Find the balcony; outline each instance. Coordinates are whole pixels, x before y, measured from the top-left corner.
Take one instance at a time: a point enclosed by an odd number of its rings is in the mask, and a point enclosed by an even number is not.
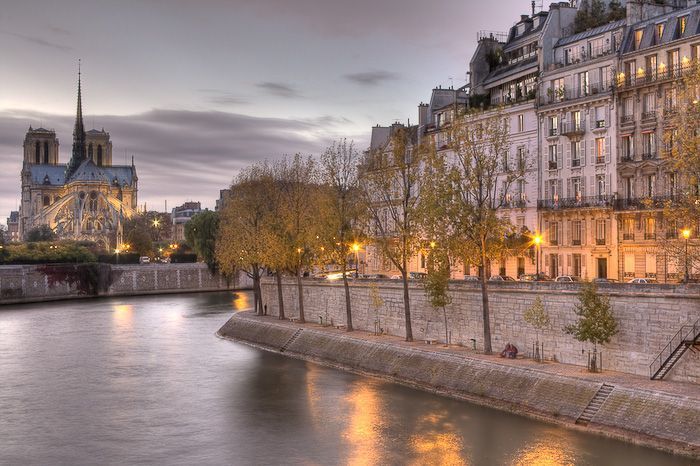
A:
[[[625,90],[657,82],[668,80],[678,79],[685,73],[693,68],[692,61],[685,64],[681,64],[671,67],[666,67],[655,70],[647,70],[641,73],[628,76],[623,73],[618,76],[616,84],[617,90]]]
[[[581,166],[581,158],[576,158],[578,159],[572,159],[571,162],[571,166],[572,168],[576,168]]]
[[[646,233],[645,231],[644,238],[646,240],[655,240],[656,238],[656,234],[654,233]]]
[[[620,119],[622,125],[634,123],[635,118],[633,113],[629,115],[622,115]]]
[[[582,63],[604,56],[608,56],[616,52],[609,44],[596,47],[591,47],[587,50],[581,53],[569,54],[562,59],[556,61],[555,63],[559,66],[565,66]]]
[[[524,195],[520,195],[523,196],[519,199],[506,199],[503,204],[503,207],[506,208],[518,209],[522,209],[526,208],[526,200],[524,199]]]
[[[620,162],[625,163],[634,161],[634,157],[630,155],[624,155],[620,157]]]
[[[556,170],[558,169],[558,165],[556,161],[549,161],[548,164],[548,169],[551,170]]]
[[[577,136],[582,136],[585,132],[585,126],[584,122],[569,122],[565,123],[562,123],[561,128],[561,134],[568,137]]]
[[[642,156],[642,160],[653,160],[657,158],[657,154],[654,152],[650,152],[646,153],[643,153]]]
[[[628,241],[633,241],[635,237],[634,238],[634,233],[623,233],[623,240]]]
[[[599,246],[604,246],[606,243],[606,239],[604,238],[597,238],[596,237],[595,244]]]
[[[597,129],[603,129],[607,128],[607,124],[606,120],[596,120],[593,128],[594,130]]]
[[[539,99],[539,105],[548,105],[581,99],[600,94],[606,93],[612,91],[613,86],[608,83],[591,83],[586,88],[574,89],[561,88],[554,90],[548,88],[545,95],[541,95]]]
[[[651,111],[646,111],[642,113],[642,121],[652,121],[656,120],[656,116],[657,114],[655,110],[649,110]]]
[[[667,196],[651,196],[638,198],[624,199],[619,199],[615,200],[615,210],[635,210],[658,209],[663,208],[669,204],[677,203],[680,199],[680,196],[676,195],[669,195]]]
[[[538,209],[549,210],[574,209],[585,208],[609,208],[613,207],[613,195],[601,195],[599,196],[580,196],[572,198],[566,198],[538,200]]]
[[[555,127],[556,128],[550,128],[548,132],[548,137],[555,137],[559,136],[559,129]]]

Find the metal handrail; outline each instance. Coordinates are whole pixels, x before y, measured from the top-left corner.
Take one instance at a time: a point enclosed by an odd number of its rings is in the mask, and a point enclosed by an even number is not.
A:
[[[669,342],[661,351],[649,366],[650,370],[650,378],[654,378],[662,369],[678,348],[692,335],[694,341],[700,334],[700,318],[692,325],[685,325],[673,336]]]

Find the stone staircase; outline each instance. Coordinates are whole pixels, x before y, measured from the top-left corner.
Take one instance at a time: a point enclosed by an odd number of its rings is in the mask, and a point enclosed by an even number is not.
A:
[[[299,336],[302,333],[303,329],[297,329],[295,332],[280,349],[281,353],[285,352],[287,349]]]
[[[576,421],[576,424],[587,425],[597,413],[610,394],[613,390],[615,386],[604,383],[600,388],[580,415]]]

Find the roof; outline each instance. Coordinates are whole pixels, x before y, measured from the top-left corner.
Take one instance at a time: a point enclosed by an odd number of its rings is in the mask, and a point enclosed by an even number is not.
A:
[[[572,43],[607,32],[613,31],[613,30],[624,27],[626,23],[626,19],[621,19],[623,20],[614,21],[579,33],[559,39],[555,45],[555,47],[563,46]]]
[[[8,219],[8,223],[10,222],[15,223],[19,222],[19,211],[11,211]]]
[[[131,186],[134,182],[135,174],[135,169],[131,166],[112,166],[98,167],[90,160],[85,160],[78,168],[69,181],[98,181],[115,184]],[[38,164],[36,165],[30,165],[30,170],[32,182],[36,184],[46,184],[54,186],[62,186],[66,184],[66,180],[65,176],[66,168],[65,164],[50,165],[46,164]]]

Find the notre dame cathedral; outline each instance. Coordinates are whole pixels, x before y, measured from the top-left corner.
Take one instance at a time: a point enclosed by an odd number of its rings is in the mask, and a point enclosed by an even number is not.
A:
[[[24,237],[32,228],[47,224],[60,239],[84,240],[95,241],[107,250],[122,245],[122,227],[125,220],[136,213],[138,181],[133,160],[130,166],[112,165],[112,145],[109,134],[103,130],[84,130],[82,112],[80,72],[78,82],[77,111],[73,134],[72,156],[68,164],[59,164],[59,143],[55,131],[42,128],[34,129],[30,126],[24,141],[24,158],[21,176],[22,193],[20,211],[20,236]]]

